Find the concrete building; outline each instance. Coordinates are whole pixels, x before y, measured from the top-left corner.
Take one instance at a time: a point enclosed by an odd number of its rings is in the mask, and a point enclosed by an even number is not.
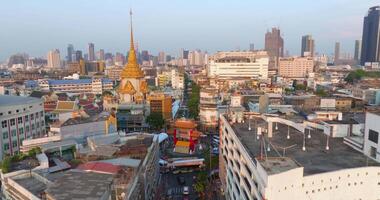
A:
[[[113,88],[113,84],[112,80],[108,79],[102,79],[95,78],[91,79],[87,79],[69,80],[56,80],[40,79],[38,80],[38,84],[41,90],[43,91],[47,91],[62,92],[78,94],[83,93],[87,93],[102,94],[104,90],[105,91],[111,91]]]
[[[380,113],[378,112],[367,112],[366,115],[365,123],[364,140],[365,140],[364,144],[364,148],[363,150],[365,155],[379,162],[380,162],[380,152],[379,154],[380,145],[379,140],[380,126],[379,121],[380,123]]]
[[[340,43],[338,42],[335,43],[334,56],[334,63],[335,65],[339,62],[340,58]]]
[[[168,95],[166,95],[162,93],[151,93],[147,98],[148,102],[150,106],[150,113],[161,113],[164,119],[166,120],[170,120],[172,117],[172,97]]]
[[[105,72],[105,73],[108,77],[109,79],[114,80],[120,80],[120,76],[123,69],[123,67],[114,65],[115,66],[110,66],[106,67]]]
[[[354,55],[354,59],[357,63],[358,65],[360,62],[361,55],[361,51],[362,41],[361,40],[355,40],[355,46]]]
[[[60,68],[61,66],[60,53],[58,49],[54,49],[56,50],[52,50],[48,52],[47,57],[47,67],[52,68]]]
[[[29,138],[36,138],[41,137],[45,135],[45,115],[44,111],[43,102],[41,99],[31,97],[9,96],[0,95],[0,113],[1,129],[2,136],[0,139],[0,158],[3,159],[5,155],[13,155],[19,151],[23,140]]]
[[[185,79],[184,74],[185,73],[180,71],[182,70],[176,69],[172,69],[171,72],[171,84],[173,89],[184,89]]]
[[[250,51],[231,51],[229,52],[219,52],[214,55],[209,57],[209,62],[207,68],[207,73],[209,77],[234,78],[239,77],[255,79],[268,79],[268,68],[269,58],[267,52],[263,51],[256,51],[252,52]]]
[[[89,43],[88,46],[88,61],[95,61],[95,48],[93,43]]]
[[[279,63],[278,74],[283,77],[290,78],[303,78],[309,75],[309,73],[315,72],[314,71],[314,61],[312,57],[292,57],[288,58],[281,58],[279,59]]]
[[[66,61],[69,63],[73,61],[74,46],[72,44],[68,44],[67,50],[67,54]]]
[[[281,36],[280,29],[276,28],[272,28],[272,31],[270,32],[268,31],[265,35],[265,51],[267,51],[269,56],[269,69],[277,69],[279,58],[284,56],[284,41],[282,37]]]
[[[342,138],[333,138],[326,134],[322,127],[313,128],[311,132],[307,132],[308,128],[292,121],[266,116],[245,116],[244,120],[233,122],[229,114],[220,116],[220,167],[219,171],[223,190],[227,199],[289,200],[298,199],[377,199],[380,195],[378,183],[380,179],[379,172],[379,163],[368,159],[361,153],[344,144]]]
[[[306,36],[302,36],[301,54],[302,57],[306,57],[309,56],[314,57],[315,45],[314,39],[313,39],[311,35],[304,35]]]
[[[219,95],[218,90],[214,88],[204,87],[206,88],[201,88],[200,93],[200,103],[199,114],[201,126],[202,125],[206,127],[216,127],[218,124],[218,117],[219,119],[218,112],[218,108],[217,110]]]

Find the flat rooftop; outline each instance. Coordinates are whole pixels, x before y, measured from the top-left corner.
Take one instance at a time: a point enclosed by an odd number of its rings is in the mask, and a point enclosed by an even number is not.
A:
[[[326,150],[327,136],[323,132],[312,130],[311,133],[311,138],[305,137],[305,143],[306,151],[302,151],[303,141],[303,134],[290,126],[290,139],[287,139],[287,131],[288,129],[286,125],[278,124],[278,130],[273,129],[273,137],[269,139],[266,133],[264,138],[266,148],[269,142],[270,144],[270,151],[266,151],[262,149],[260,143],[261,139],[257,141],[256,134],[256,126],[262,126],[267,125],[265,121],[256,119],[256,123],[251,122],[252,131],[248,131],[248,120],[244,123],[238,124],[236,123],[231,126],[236,134],[238,136],[252,158],[256,158],[263,166],[267,170],[268,174],[273,174],[278,173],[301,166],[304,167],[304,175],[310,175],[343,169],[360,167],[371,166],[380,166],[380,164],[368,158],[364,155],[348,146],[343,143],[343,138],[329,138],[329,150]],[[282,161],[278,158],[288,158]],[[308,131],[306,131],[306,136],[308,135]]]
[[[105,174],[89,172],[68,171],[60,178],[55,181],[53,185],[48,187],[46,191],[47,194],[55,199],[60,200],[85,199],[100,199],[108,191],[110,186],[113,179],[113,176],[109,174]]]
[[[42,103],[42,100],[38,98],[30,97],[16,96],[4,95],[0,95],[0,107],[4,107],[18,105],[23,105],[33,103]]]
[[[41,197],[41,195],[47,187],[48,186],[44,183],[33,177],[29,176],[30,177],[25,177],[17,179],[14,179],[14,181],[18,183],[20,185],[26,189],[34,195],[38,197]]]

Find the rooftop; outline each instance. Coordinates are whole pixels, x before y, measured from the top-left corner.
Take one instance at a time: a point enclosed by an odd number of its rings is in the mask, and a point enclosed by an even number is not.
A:
[[[329,138],[329,150],[326,150],[327,136],[322,132],[311,130],[311,138],[305,137],[305,143],[306,151],[302,150],[304,135],[291,127],[290,130],[290,139],[287,139],[287,125],[278,124],[278,130],[273,129],[273,137],[269,139],[266,134],[264,140],[266,146],[269,142],[271,151],[263,151],[263,155],[260,153],[262,149],[260,143],[261,139],[259,140],[256,139],[256,128],[252,128],[252,130],[248,132],[248,120],[245,121],[247,122],[238,124],[238,123],[231,125],[234,131],[242,143],[245,147],[252,158],[256,158],[266,169],[268,174],[277,173],[301,166],[304,167],[304,175],[309,175],[343,169],[360,167],[369,166],[380,166],[380,163],[376,163],[359,152],[356,151],[343,143],[343,138]],[[262,126],[267,125],[265,121],[256,119],[256,123],[251,123],[251,126]],[[278,159],[274,162],[278,164],[273,164],[273,159]],[[287,158],[281,162],[280,158]],[[305,135],[309,135],[307,131]],[[284,153],[286,157],[282,157]]]
[[[4,107],[18,105],[22,105],[34,103],[42,103],[42,100],[38,98],[30,97],[14,96],[4,95],[0,95],[0,107]]]
[[[90,84],[92,83],[92,79],[67,79],[63,80],[48,80],[49,84],[54,85],[71,84]],[[110,79],[102,79],[101,81],[104,83],[112,83],[112,80]]]
[[[81,172],[72,170],[67,172],[60,178],[55,181],[46,191],[47,194],[53,198],[59,200],[84,199],[100,199],[109,189],[113,179],[113,176],[109,174],[96,173],[90,172]]]

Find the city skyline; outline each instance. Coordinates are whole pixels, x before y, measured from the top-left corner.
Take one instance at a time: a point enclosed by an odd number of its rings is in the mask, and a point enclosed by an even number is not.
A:
[[[139,50],[148,50],[154,54],[163,51],[174,56],[178,56],[180,48],[189,49],[200,49],[213,53],[220,50],[242,50],[249,49],[249,44],[254,43],[256,49],[264,49],[265,32],[273,27],[279,27],[285,44],[284,50],[288,50],[293,55],[299,55],[302,35],[312,34],[315,41],[315,51],[331,55],[334,51],[334,45],[338,40],[341,44],[341,52],[354,53],[355,40],[361,39],[362,35],[363,18],[366,14],[369,7],[375,6],[376,1],[363,2],[359,5],[340,0],[329,1],[330,8],[325,6],[327,1],[311,2],[304,2],[300,0],[294,0],[284,3],[272,1],[260,2],[224,2],[223,5],[216,1],[212,0],[190,5],[184,2],[161,1],[157,2],[145,0],[140,3],[116,1],[111,2],[95,1],[88,1],[81,5],[76,6],[70,1],[52,3],[44,0],[29,2],[4,2],[0,9],[3,16],[0,22],[4,30],[9,30],[0,34],[0,61],[5,61],[10,55],[18,53],[26,53],[33,57],[44,57],[49,50],[58,49],[63,53],[69,44],[73,44],[75,48],[85,52],[88,43],[95,43],[95,52],[102,48],[107,52],[119,52],[126,53],[128,49],[128,8],[133,7],[136,24],[135,31],[138,36],[136,40]],[[6,8],[15,6],[26,11],[22,13],[15,12]],[[154,8],[160,3],[160,10]],[[344,22],[350,21],[349,26]],[[337,6],[340,10],[333,10]],[[300,28],[299,24],[306,25]],[[324,12],[323,16],[317,14]]]

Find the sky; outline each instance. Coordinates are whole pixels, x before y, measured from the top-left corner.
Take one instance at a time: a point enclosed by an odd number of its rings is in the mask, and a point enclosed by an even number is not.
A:
[[[265,32],[273,27],[279,27],[284,40],[284,48],[289,51],[291,55],[299,55],[302,35],[311,34],[315,40],[316,52],[330,54],[334,52],[334,45],[337,40],[341,43],[341,52],[353,53],[355,39],[361,39],[363,19],[370,7],[380,4],[378,0],[208,0],[60,0],[2,0],[0,4],[0,61],[4,61],[11,55],[17,53],[26,53],[34,57],[45,57],[49,50],[59,48],[62,60],[66,54],[67,44],[73,44],[75,49],[87,52],[87,45],[90,41],[95,44],[95,50],[103,49],[107,52],[126,52],[129,47],[129,9],[133,8],[134,36],[140,50],[147,50],[153,54],[164,51],[174,56],[178,55],[181,48],[188,49],[200,49],[212,53],[217,51],[249,49],[249,43],[254,43],[256,49],[262,49],[264,45],[264,38]]]

